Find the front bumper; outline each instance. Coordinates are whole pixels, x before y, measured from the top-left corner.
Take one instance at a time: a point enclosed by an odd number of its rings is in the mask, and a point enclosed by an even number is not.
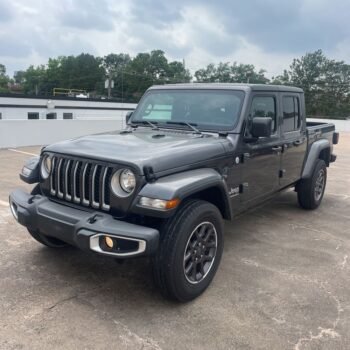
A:
[[[16,190],[11,193],[9,198],[11,209],[17,221],[22,225],[29,229],[51,237],[54,237],[58,239],[87,251],[93,251],[100,254],[122,258],[151,255],[158,249],[159,234],[158,230],[114,219],[110,214],[94,211],[87,211],[68,206],[49,200],[47,197],[39,195],[31,195],[21,190]],[[116,242],[116,246],[111,249],[104,245],[102,241],[105,236],[111,237]]]

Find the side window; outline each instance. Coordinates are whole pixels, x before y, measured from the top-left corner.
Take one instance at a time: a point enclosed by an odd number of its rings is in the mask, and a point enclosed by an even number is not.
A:
[[[257,97],[253,97],[253,99],[250,112],[250,121],[256,117],[268,117],[272,118],[272,130],[273,134],[275,132],[277,128],[276,117],[276,101],[274,97],[270,96],[255,96]]]
[[[299,129],[300,125],[300,111],[299,98],[297,97],[290,96],[286,96],[284,97],[283,98],[283,132],[289,132],[294,131]]]

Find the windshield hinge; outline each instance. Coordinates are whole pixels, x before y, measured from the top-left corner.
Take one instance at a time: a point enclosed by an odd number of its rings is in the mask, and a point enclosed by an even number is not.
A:
[[[153,168],[150,166],[144,166],[143,170],[144,170],[145,177],[148,182],[153,182],[157,180],[155,179],[157,179],[155,174],[154,173]]]

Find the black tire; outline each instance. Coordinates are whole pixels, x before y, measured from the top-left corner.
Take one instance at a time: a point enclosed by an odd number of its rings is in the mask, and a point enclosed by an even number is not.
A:
[[[161,242],[157,253],[153,260],[153,272],[155,283],[160,289],[163,295],[170,299],[186,302],[198,297],[208,287],[215,275],[221,259],[223,248],[223,222],[221,214],[217,207],[205,201],[199,200],[191,200],[183,204],[174,216],[166,222],[161,230]]]
[[[40,232],[28,229],[27,229],[29,233],[35,240],[44,245],[51,248],[63,248],[69,246],[68,244],[56,238],[41,234]],[[31,192],[32,196],[33,195],[41,194],[40,186],[36,185]]]
[[[300,206],[305,209],[312,210],[318,208],[322,201],[326,185],[327,175],[327,169],[326,165],[324,161],[319,159],[316,163],[314,169],[312,176],[310,178],[301,180],[297,187],[298,201]]]

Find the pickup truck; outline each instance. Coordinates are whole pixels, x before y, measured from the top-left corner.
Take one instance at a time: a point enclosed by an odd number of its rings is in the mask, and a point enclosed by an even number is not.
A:
[[[327,168],[337,159],[333,152],[333,145],[338,143],[339,136],[333,124],[306,122],[304,95],[302,89],[286,86],[235,84],[218,84],[177,84],[151,87],[147,90],[135,110],[126,116],[126,128],[122,130],[82,137],[43,147],[40,156],[29,160],[24,166],[20,175],[23,181],[35,185],[31,193],[16,189],[9,196],[10,208],[15,219],[27,228],[31,236],[43,245],[59,249],[71,245],[106,256],[121,259],[146,256],[151,259],[155,283],[165,296],[183,302],[191,300],[200,295],[212,281],[220,264],[224,241],[224,220],[232,220],[239,214],[269,199],[282,190],[294,187],[300,206],[305,209],[316,209],[321,203],[326,186]]]

